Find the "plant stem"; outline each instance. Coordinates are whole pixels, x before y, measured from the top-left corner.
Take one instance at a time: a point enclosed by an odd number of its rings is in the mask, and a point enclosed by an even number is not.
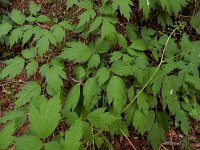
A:
[[[174,33],[177,29],[179,27],[176,27],[171,33],[167,39],[167,40],[164,47],[161,58],[160,62],[156,68],[156,69],[149,79],[139,92],[137,94],[131,102],[123,109],[122,113],[126,111],[132,104],[140,95],[152,80],[159,70],[161,66],[164,62],[164,57],[167,45],[168,45],[170,39]]]

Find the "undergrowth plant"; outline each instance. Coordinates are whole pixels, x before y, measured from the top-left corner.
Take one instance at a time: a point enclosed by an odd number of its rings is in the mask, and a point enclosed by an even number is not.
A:
[[[185,0],[176,0],[176,5],[173,0],[139,0],[139,8],[143,13],[140,22],[142,28],[138,28],[135,24],[130,22],[132,11],[135,1],[129,0],[103,0],[97,3],[89,0],[67,0],[67,13],[72,7],[81,9],[77,24],[71,24],[68,20],[52,19],[40,13],[42,7],[31,1],[28,11],[24,14],[15,8],[0,22],[0,41],[12,51],[17,43],[23,50],[12,58],[4,61],[5,67],[1,69],[0,79],[8,81],[18,77],[22,74],[26,74],[26,81],[19,91],[15,94],[14,108],[4,114],[0,120],[3,127],[0,131],[0,149],[7,149],[12,146],[17,150],[38,150],[42,149],[49,150],[71,150],[86,149],[93,146],[97,148],[113,149],[112,145],[104,134],[106,132],[112,136],[116,135],[129,136],[129,127],[133,127],[142,135],[147,137],[154,150],[165,140],[165,134],[171,126],[179,127],[184,135],[188,136],[189,124],[189,118],[200,120],[199,92],[200,88],[199,68],[200,60],[200,41],[191,39],[185,29],[189,26],[200,35],[200,11],[187,22],[181,21],[175,23],[173,17],[178,15],[182,8],[192,2]],[[164,30],[158,31],[144,25],[152,15],[156,13],[156,20]],[[29,124],[28,131],[19,136],[15,136],[16,131],[27,123]],[[122,15],[127,22],[121,25],[117,17]],[[68,70],[66,63],[73,63],[72,72]],[[68,38],[69,33],[77,34],[78,38]],[[69,128],[57,130],[63,124]],[[70,87],[66,88],[67,81],[71,81]],[[123,26],[123,32],[118,31]]]

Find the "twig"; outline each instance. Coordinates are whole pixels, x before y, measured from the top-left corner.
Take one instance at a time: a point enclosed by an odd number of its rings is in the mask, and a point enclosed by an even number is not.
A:
[[[122,129],[120,129],[120,130],[124,136],[128,141],[134,150],[137,150],[133,144],[130,140],[126,135]]]

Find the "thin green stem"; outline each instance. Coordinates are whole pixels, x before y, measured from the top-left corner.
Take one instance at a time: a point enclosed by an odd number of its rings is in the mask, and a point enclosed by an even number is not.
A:
[[[160,62],[157,67],[156,69],[149,79],[139,92],[137,94],[131,102],[123,109],[122,113],[126,111],[133,103],[140,95],[152,80],[159,70],[161,66],[164,62],[164,58],[166,50],[166,48],[168,44],[170,39],[174,33],[177,29],[177,26],[171,33],[167,39],[167,40],[164,47],[161,58]]]

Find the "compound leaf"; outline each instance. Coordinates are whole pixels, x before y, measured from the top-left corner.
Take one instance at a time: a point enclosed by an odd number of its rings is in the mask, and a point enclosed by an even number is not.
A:
[[[63,145],[64,149],[68,149],[70,148],[72,150],[79,150],[80,144],[81,144],[80,139],[82,138],[83,132],[83,125],[84,125],[82,121],[81,120],[81,119],[77,120],[76,121],[74,124],[74,125],[71,126],[67,132],[66,130],[65,138],[65,142],[64,140]]]
[[[108,102],[111,103],[113,102],[114,108],[114,112],[118,114],[120,114],[126,102],[126,97],[125,88],[126,90],[124,82],[121,78],[117,76],[113,76],[110,80],[108,85],[107,88],[107,92]]]
[[[30,128],[32,132],[36,135],[41,138],[45,138],[47,137],[54,131],[58,124],[61,117],[60,113],[59,113],[61,109],[61,102],[60,97],[59,95],[55,95],[51,100],[42,102],[39,108],[37,108],[33,105],[31,105],[29,118],[30,122]]]
[[[21,73],[24,67],[25,60],[23,58],[16,56],[15,58],[7,60],[5,62],[7,66],[4,68],[2,70],[0,74],[0,79],[3,79],[7,77],[10,78],[10,79],[15,77]]]
[[[33,97],[38,96],[39,96],[41,92],[41,88],[39,84],[38,83],[34,81],[29,81],[31,82],[28,82],[16,96],[18,97],[18,98],[15,103],[15,107],[17,108],[25,104],[33,98]]]
[[[14,122],[10,122],[12,123],[6,124],[6,125],[0,132],[0,148],[3,149],[7,149],[9,145],[13,142],[14,138],[12,135],[14,134],[15,128],[15,124]]]
[[[112,125],[113,123],[119,119],[120,118],[118,118],[110,113],[109,112],[105,112],[105,108],[100,108],[96,109],[89,114],[88,114],[87,118],[92,125],[97,128],[100,128],[101,130],[108,129],[108,126]]]
[[[15,144],[16,150],[29,150],[27,149],[32,150],[41,150],[41,149],[43,145],[43,143],[38,137],[30,135],[24,135],[16,139],[16,143]]]
[[[81,63],[88,61],[92,54],[92,50],[87,46],[83,43],[79,42],[73,42],[69,43],[69,48],[65,48],[63,53],[61,53],[60,57],[64,59],[68,59],[68,60],[76,62]]]
[[[25,22],[25,17],[19,10],[15,9],[14,8],[10,14],[10,18],[16,23],[20,25],[24,24]]]

